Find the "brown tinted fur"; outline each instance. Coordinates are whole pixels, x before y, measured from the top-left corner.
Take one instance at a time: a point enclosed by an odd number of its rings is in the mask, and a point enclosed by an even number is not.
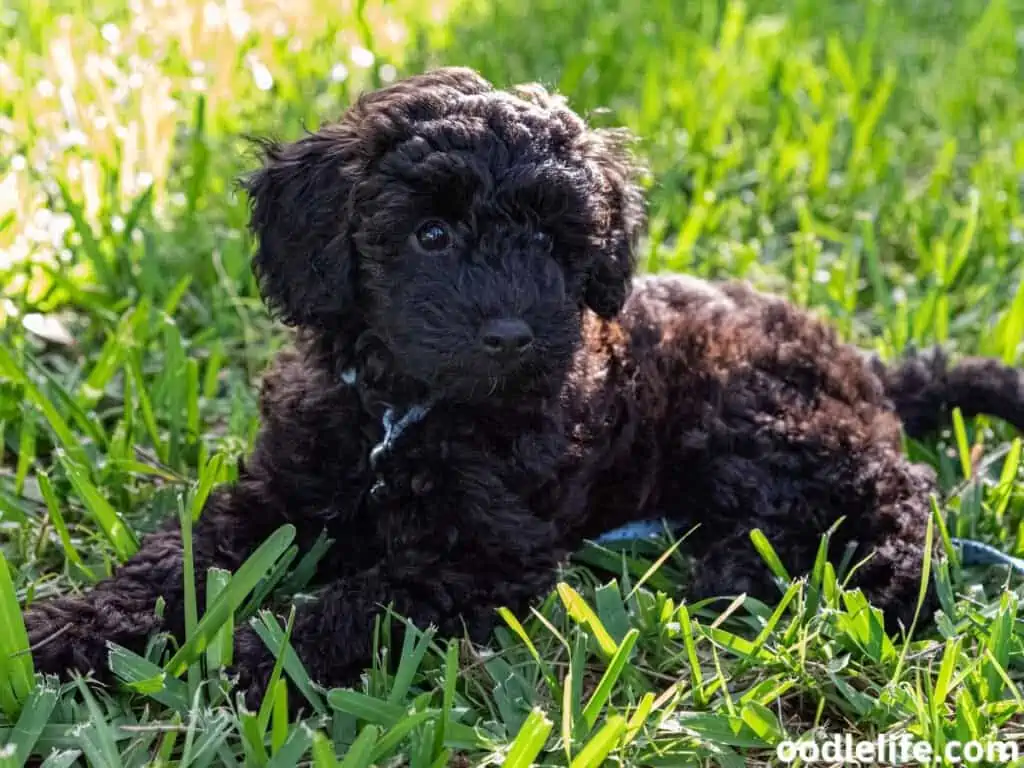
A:
[[[684,277],[645,278],[629,293],[634,247],[642,224],[641,198],[619,136],[590,130],[557,100],[534,88],[522,99],[498,92],[468,70],[448,69],[411,79],[364,98],[338,122],[289,145],[267,144],[265,166],[248,181],[259,248],[254,263],[269,305],[299,329],[296,349],[282,355],[262,385],[262,432],[237,484],[214,494],[195,528],[194,555],[201,596],[208,567],[236,568],[278,525],[294,523],[304,549],[325,529],[336,542],[317,572],[318,600],[299,607],[292,641],[311,675],[325,685],[349,684],[370,660],[372,619],[386,603],[419,624],[485,639],[500,605],[519,611],[551,587],[559,564],[586,539],[626,522],[664,515],[699,528],[689,543],[698,565],[691,595],[775,595],[775,585],[748,540],[750,528],[761,527],[793,574],[810,567],[822,533],[843,516],[831,552],[856,539],[871,558],[855,578],[892,622],[910,619],[917,596],[933,477],[899,455],[899,421],[886,389],[921,430],[935,425],[950,406],[993,408],[1021,426],[1021,374],[988,362],[949,369],[943,360],[916,358],[893,371],[871,362],[811,315],[740,284],[714,286]],[[140,651],[154,629],[183,633],[182,556],[178,530],[172,526],[148,538],[137,555],[92,592],[35,605],[26,616],[38,668],[51,673],[73,668],[103,671],[108,640]],[[498,363],[478,339],[487,321],[522,318],[534,337],[515,360]],[[236,659],[245,684],[257,698],[274,661],[251,630],[238,632]],[[369,454],[382,438],[385,410],[426,404],[430,411],[374,463]],[[152,612],[159,596],[167,603],[163,622]]]

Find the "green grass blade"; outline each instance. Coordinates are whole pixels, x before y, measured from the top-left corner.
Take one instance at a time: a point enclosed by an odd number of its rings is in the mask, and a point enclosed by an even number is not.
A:
[[[289,728],[287,683],[280,677],[270,689],[267,697],[272,703],[270,718],[271,738],[271,754],[277,759],[284,748],[288,738]]]
[[[317,690],[298,656],[290,644],[286,642],[285,633],[272,612],[263,610],[258,616],[250,620],[249,624],[276,658],[283,658],[283,668],[297,689],[313,707],[317,713],[326,714],[326,706],[321,695]]]
[[[952,413],[953,429],[962,472],[965,479],[970,479],[973,475],[973,468],[971,460],[971,453],[965,423],[961,412],[959,408],[954,408]]]
[[[268,763],[269,768],[292,768],[302,763],[302,758],[310,748],[313,739],[312,732],[306,727],[300,725],[292,728],[286,739]]]
[[[361,720],[391,729],[406,717],[407,712],[404,708],[356,691],[344,689],[333,689],[328,694],[328,702],[332,708],[353,716]],[[445,739],[445,745],[455,748],[480,748],[487,744],[487,740],[474,729],[463,724],[452,722]]]
[[[619,715],[613,715],[605,724],[587,743],[570,764],[570,768],[596,768],[602,764],[624,734],[626,729],[626,719]]]
[[[59,536],[66,557],[71,562],[92,582],[98,581],[98,577],[83,561],[79,553],[73,544],[57,498],[48,475],[41,471],[36,475],[42,497],[46,505],[51,522]]]
[[[281,682],[284,654],[277,654],[267,685],[267,692],[261,704],[258,715],[261,733],[265,733],[275,707],[277,696],[281,694],[286,696],[286,686],[282,686],[278,691],[278,683]],[[290,612],[285,629],[282,645],[287,646],[294,626],[295,614],[295,608],[293,604]]]
[[[623,745],[629,744],[632,741],[639,735],[655,707],[656,698],[654,692],[647,692],[641,699],[627,723],[627,729],[623,741]]]
[[[211,492],[215,484],[222,482],[226,479],[223,474],[224,455],[219,453],[211,457],[207,463],[201,468],[199,482],[194,492],[191,496],[189,504],[191,520],[195,521],[199,519]]]
[[[187,712],[191,699],[187,686],[181,681],[168,676],[160,666],[120,646],[113,645],[108,652],[109,667],[116,677],[124,683],[126,687],[136,693],[147,696],[178,712]]]
[[[578,623],[586,627],[590,632],[602,654],[608,659],[612,658],[617,650],[618,646],[604,627],[597,615],[580,594],[565,582],[558,584],[557,591],[570,615]]]
[[[279,528],[252,554],[232,577],[227,587],[207,610],[197,625],[194,633],[181,647],[167,663],[164,668],[170,676],[177,677],[199,658],[219,629],[242,603],[263,576],[272,569],[275,562],[291,543],[295,535],[295,528],[290,524]]]
[[[126,525],[118,513],[91,481],[85,468],[67,456],[61,455],[59,458],[67,476],[90,516],[113,547],[119,559],[124,562],[138,550],[138,542],[131,528]]]
[[[48,722],[58,700],[58,685],[54,679],[48,679],[34,688],[25,701],[20,715],[9,737],[7,746],[14,748],[15,765],[24,765]]]
[[[695,629],[686,605],[680,605],[677,611],[677,615],[684,645],[695,703],[699,706],[703,704],[703,676],[700,661],[696,652]]]
[[[367,725],[362,729],[350,748],[341,764],[341,768],[369,768],[374,762],[373,756],[381,734],[381,729],[374,725]]]
[[[32,657],[28,650],[28,639],[6,558],[0,549],[0,707],[7,716],[14,718],[22,703],[26,701],[35,686]]]
[[[755,528],[750,531],[750,538],[756,549],[775,576],[785,582],[791,581],[791,577],[772,546],[761,530]]]
[[[996,521],[1002,522],[1013,496],[1016,478],[1020,469],[1022,456],[1022,446],[1024,442],[1019,436],[1013,441],[1004,461],[999,480],[999,495],[993,510]]]
[[[94,362],[92,368],[81,385],[77,399],[80,405],[85,408],[92,408],[102,396],[114,375],[122,365],[126,355],[130,349],[145,342],[150,318],[150,308],[148,300],[144,298],[136,306],[124,313]]]
[[[536,758],[544,748],[547,739],[553,727],[552,721],[540,709],[534,709],[526,719],[512,743],[503,763],[504,768],[529,768],[533,765]]]
[[[270,758],[264,743],[264,732],[259,723],[259,718],[257,714],[247,711],[240,706],[238,713],[238,717],[241,733],[246,754],[246,765],[266,766]]]
[[[178,514],[183,552],[182,569],[185,638],[187,643],[195,635],[198,620],[198,604],[193,553],[192,518],[183,500],[179,495],[178,500]],[[201,670],[197,657],[188,667],[188,684],[189,698],[194,699],[198,692],[201,679]]]
[[[71,768],[78,760],[82,753],[77,750],[65,750],[63,751],[54,751],[40,764],[40,768]]]
[[[409,737],[411,733],[429,720],[436,716],[434,712],[425,711],[407,715],[385,732],[377,742],[372,751],[371,756],[374,763],[379,762],[393,755],[404,740]]]
[[[1007,311],[1003,333],[1003,362],[1008,365],[1013,365],[1018,358],[1021,341],[1024,336],[1024,278],[1023,276],[1016,291],[1012,305]]]
[[[234,638],[234,615],[229,615],[222,626],[218,629],[206,650],[206,661],[207,669],[212,672],[226,667],[230,667],[233,662]],[[205,606],[212,606],[229,585],[231,578],[230,571],[218,568],[210,568],[207,573]]]
[[[388,699],[389,703],[398,703],[406,699],[418,670],[435,634],[432,629],[421,632],[411,622],[406,624],[401,655]]]
[[[80,440],[51,401],[22,369],[4,346],[0,344],[0,377],[4,377],[23,387],[26,399],[40,410],[54,435],[70,456],[78,460],[85,460],[86,454]]]
[[[625,669],[631,654],[639,636],[639,630],[631,628],[610,661],[595,690],[583,711],[583,718],[589,729],[593,728],[620,677]]]
[[[119,768],[123,765],[114,730],[95,698],[85,684],[81,677],[74,681],[88,711],[88,719],[77,727],[80,733],[82,749],[94,765],[101,765]]]
[[[313,734],[312,741],[312,750],[313,764],[314,768],[339,768],[339,764],[335,752],[333,745],[329,739],[322,733],[318,731]],[[374,726],[369,726],[366,728],[374,728]]]
[[[442,701],[441,726],[437,729],[434,750],[435,755],[441,753],[455,718],[454,708],[456,692],[456,687],[459,681],[459,646],[457,640],[450,640],[445,654],[444,667],[444,685]]]

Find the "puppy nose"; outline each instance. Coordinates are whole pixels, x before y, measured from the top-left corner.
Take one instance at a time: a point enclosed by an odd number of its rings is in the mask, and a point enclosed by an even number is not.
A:
[[[533,343],[534,335],[529,325],[522,320],[511,318],[504,318],[488,321],[480,329],[480,342],[484,350],[489,354],[495,356],[509,356],[523,352]]]

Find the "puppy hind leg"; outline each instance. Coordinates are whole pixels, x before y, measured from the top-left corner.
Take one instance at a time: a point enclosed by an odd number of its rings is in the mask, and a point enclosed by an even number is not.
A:
[[[744,594],[772,606],[778,602],[782,592],[771,569],[760,552],[755,547],[751,538],[751,529],[734,529],[723,534],[701,536],[700,545],[694,547],[694,581],[686,592],[692,599],[699,600],[710,598],[732,598]],[[810,571],[821,538],[809,532],[785,528],[774,528],[762,530],[789,576],[800,576]]]
[[[860,482],[868,495],[865,501],[865,514],[847,521],[837,532],[836,542],[841,546],[852,541],[859,545],[858,558],[862,563],[853,574],[852,586],[862,588],[871,603],[884,611],[887,630],[894,632],[901,626],[910,628],[920,600],[932,495],[935,491],[934,474],[928,467],[913,464],[894,451],[884,451],[879,457],[865,462]],[[929,620],[937,604],[933,584],[927,584],[919,618]],[[931,556],[933,560],[941,554],[941,544],[937,533],[933,538]]]
[[[828,522],[844,518],[831,537],[828,552],[829,561],[836,565],[848,547],[857,547],[848,588],[862,588],[870,603],[883,611],[888,632],[910,626],[917,609],[921,588],[932,483],[928,469],[911,464],[896,453],[888,451],[881,457],[852,462],[862,470],[847,477],[845,471],[836,474],[833,501],[809,493],[799,509],[774,508],[770,515],[753,516],[744,524],[725,534],[710,530],[696,537],[691,550],[696,553],[695,582],[690,592],[694,597],[733,596],[744,593],[773,605],[780,595],[769,568],[750,540],[751,529],[760,528],[790,576],[799,579],[812,569]],[[934,591],[929,584],[920,615],[927,620],[935,606]]]

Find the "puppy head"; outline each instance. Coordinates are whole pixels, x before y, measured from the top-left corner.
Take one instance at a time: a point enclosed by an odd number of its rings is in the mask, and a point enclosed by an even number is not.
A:
[[[557,98],[534,86],[502,93],[470,70],[446,67],[362,96],[339,120],[290,144],[265,144],[265,165],[246,180],[252,203],[251,225],[259,243],[253,264],[266,302],[287,322],[327,335],[355,327],[381,341],[396,372],[420,382],[440,397],[470,400],[500,391],[520,393],[565,371],[579,342],[581,315],[585,307],[608,319],[622,309],[634,268],[634,250],[643,222],[643,204],[620,134],[591,130]]]

